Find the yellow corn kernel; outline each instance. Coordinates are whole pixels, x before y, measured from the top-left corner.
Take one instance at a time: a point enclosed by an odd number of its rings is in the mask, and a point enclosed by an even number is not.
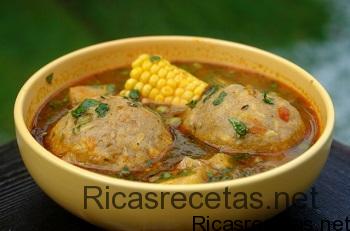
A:
[[[199,100],[200,99],[200,95],[196,95],[191,99],[194,100]]]
[[[204,93],[205,87],[206,86],[201,85],[197,86],[194,90],[194,94],[196,95],[198,95],[202,94],[203,91]]]
[[[135,67],[135,69],[134,67],[130,73],[130,77],[134,79],[138,79],[143,70],[139,67]]]
[[[158,72],[160,68],[160,66],[156,64],[154,66],[153,64],[151,68],[150,69],[151,73],[153,73],[153,74]]]
[[[134,85],[135,86],[137,82],[138,81],[132,78],[131,78],[127,80],[124,87],[126,90],[130,90],[133,89]]]
[[[193,93],[192,92],[187,90],[188,91],[185,91],[181,98],[186,99],[184,100],[190,101],[193,96]]]
[[[176,105],[180,104],[181,100],[180,98],[176,96],[176,97],[173,98],[172,103]]]
[[[182,79],[184,80],[180,80],[182,81],[180,82],[179,87],[184,88],[188,85],[188,81],[186,79]]]
[[[139,81],[143,83],[147,83],[150,77],[150,73],[147,71],[146,71],[142,73],[139,79]]]
[[[173,79],[168,79],[167,81],[167,85],[175,89],[177,85],[176,81]]]
[[[173,91],[174,92],[172,88],[169,86],[165,86],[161,89],[161,93],[166,96],[170,96],[173,95]]]
[[[135,91],[136,90],[142,91],[141,90],[144,85],[142,82],[138,82],[134,87]]]
[[[175,76],[175,72],[173,71],[171,71],[167,73],[166,78],[169,79],[173,79]]]
[[[158,73],[158,75],[160,78],[164,78],[165,77],[167,73],[165,68],[161,68]]]
[[[164,86],[166,85],[166,80],[165,79],[161,79],[159,80],[158,81],[156,86],[159,90],[160,89]]]
[[[139,56],[132,64],[132,68],[134,68],[140,66],[142,62],[146,59],[148,59],[148,55],[147,54],[143,54]]]
[[[142,95],[146,97],[149,95],[152,89],[152,86],[150,84],[146,84],[142,89],[141,94]]]
[[[164,103],[171,104],[173,97],[169,96],[168,96],[164,98]]]
[[[152,86],[156,86],[159,79],[159,77],[158,76],[154,74],[154,75],[151,76],[149,80],[149,82]]]
[[[148,97],[151,99],[156,99],[154,98],[158,95],[159,91],[157,88],[153,88],[150,93]]]
[[[164,60],[159,61],[158,65],[161,67],[169,65],[169,64],[166,60],[162,59]]]
[[[151,61],[148,59],[146,60],[142,63],[142,66],[143,70],[149,70],[152,65]]]
[[[125,82],[124,89],[119,93],[122,95],[127,96],[132,89],[139,90],[142,97],[146,97],[155,101],[164,103],[184,105],[194,99],[199,99],[207,87],[207,83],[200,80],[191,74],[171,64],[166,60],[158,56],[151,56],[147,54],[141,54],[132,64],[132,69],[130,73],[130,78]]]
[[[183,92],[184,94],[184,89],[182,88],[177,88],[175,91],[175,96],[182,96]]]
[[[180,102],[182,104],[187,104],[189,102],[187,100],[183,99],[181,99]]]
[[[194,82],[192,82],[186,85],[186,90],[193,91],[196,86],[196,83]]]
[[[159,95],[156,96],[155,99],[156,102],[163,102],[164,98],[164,96],[159,94]]]

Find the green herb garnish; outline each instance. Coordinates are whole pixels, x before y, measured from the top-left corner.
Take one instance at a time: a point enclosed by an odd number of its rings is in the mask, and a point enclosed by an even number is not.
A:
[[[49,84],[51,84],[53,80],[53,73],[49,74],[46,78],[46,82]]]
[[[120,178],[121,177],[125,176],[130,175],[130,171],[128,167],[126,166],[125,165],[119,173]]]
[[[204,93],[205,97],[203,99],[204,104],[210,97],[218,91],[219,87],[218,85],[212,85],[214,86],[210,86],[206,92]]]
[[[263,102],[265,102],[267,104],[273,105],[274,104],[273,100],[274,99],[267,96],[267,94],[269,93],[265,92],[263,94]]]
[[[150,55],[150,61],[153,63],[161,60],[161,57],[156,55],[152,55],[151,57]]]
[[[138,101],[140,101],[140,94],[139,90],[133,89],[132,89],[129,94],[130,95],[128,95],[131,100],[135,102]]]
[[[197,100],[191,100],[190,102],[186,104],[186,105],[192,109],[195,108],[195,107],[198,102]]]
[[[171,173],[169,172],[163,172],[162,174],[161,172],[160,179],[169,179],[173,177]]]
[[[100,101],[93,99],[85,99],[78,107],[71,111],[71,115],[75,118],[78,118],[82,116],[92,107],[97,106],[95,110],[95,113],[96,111],[98,117],[104,117],[109,110],[109,108],[108,104],[102,103]]]
[[[235,131],[238,137],[239,138],[243,137],[247,134],[248,130],[247,126],[242,122],[234,118],[229,118],[228,120],[231,124]]]
[[[71,111],[71,115],[75,118],[79,118],[81,116],[86,113],[87,110],[91,107],[96,106],[100,104],[100,102],[94,99],[85,99],[77,108]]]
[[[222,91],[217,98],[213,101],[213,105],[216,106],[222,103],[224,99],[227,95],[228,94],[224,91]]]
[[[104,117],[109,110],[109,108],[108,104],[104,103],[100,103],[95,110],[96,114],[97,112],[98,117]]]

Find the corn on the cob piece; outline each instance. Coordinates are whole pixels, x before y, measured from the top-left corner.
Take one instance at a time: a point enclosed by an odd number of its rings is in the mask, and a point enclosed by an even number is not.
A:
[[[166,60],[158,56],[145,54],[141,54],[132,64],[132,69],[130,73],[130,77],[126,82],[124,88],[120,93],[120,95],[125,96],[129,95],[130,90],[135,89],[140,91],[142,97],[148,98],[161,103],[166,103],[178,105],[187,103],[193,100],[198,100],[206,88],[208,84],[198,79],[194,76],[186,71],[171,64]]]

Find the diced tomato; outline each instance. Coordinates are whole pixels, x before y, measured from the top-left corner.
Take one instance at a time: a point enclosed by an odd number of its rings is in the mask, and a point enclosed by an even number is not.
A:
[[[289,109],[283,106],[281,107],[279,107],[278,110],[278,114],[280,118],[281,119],[286,122],[290,121],[289,120],[290,112],[289,114]]]

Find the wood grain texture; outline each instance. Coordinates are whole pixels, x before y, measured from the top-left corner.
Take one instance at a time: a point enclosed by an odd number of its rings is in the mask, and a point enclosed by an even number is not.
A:
[[[70,214],[46,196],[34,182],[25,168],[21,160],[16,142],[14,141],[0,147],[0,230],[97,230],[99,229]],[[273,230],[279,227],[289,227],[282,230],[302,230],[299,225],[309,219],[313,224],[313,230],[320,230],[321,219],[327,219],[333,221],[338,219],[344,221],[347,216],[350,218],[350,148],[334,140],[332,146],[331,153],[324,170],[319,178],[314,185],[318,193],[317,198],[318,209],[312,208],[310,202],[305,208],[301,209],[293,206],[288,209],[274,218],[266,222],[257,230]]]

